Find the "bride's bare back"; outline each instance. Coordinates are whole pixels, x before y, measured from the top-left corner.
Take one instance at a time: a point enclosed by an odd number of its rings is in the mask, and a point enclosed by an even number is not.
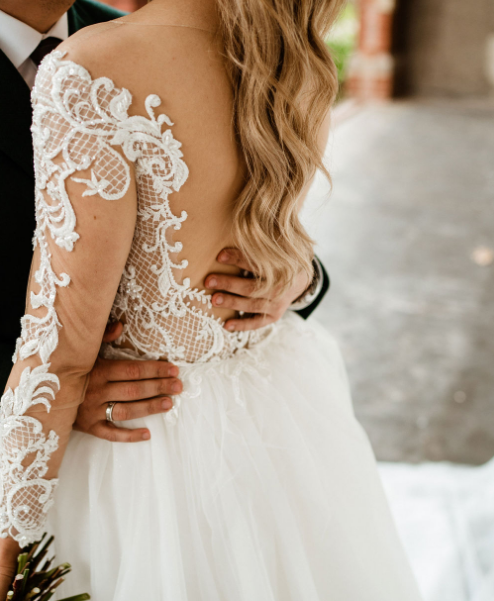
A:
[[[189,277],[192,287],[203,288],[204,277],[213,270],[218,271],[219,266],[215,261],[217,254],[224,247],[234,243],[231,234],[232,205],[243,185],[246,170],[234,138],[232,92],[215,35],[202,29],[151,23],[150,15],[143,24],[126,19],[86,29],[72,38],[61,48],[67,51],[66,57],[86,67],[93,78],[104,76],[110,78],[117,87],[128,89],[132,96],[129,114],[146,116],[145,99],[151,94],[156,94],[162,102],[156,113],[166,113],[173,123],[173,135],[182,144],[183,158],[189,170],[187,182],[180,190],[170,196],[170,207],[176,215],[186,210],[188,217],[176,237],[186,249],[178,259],[187,258],[188,266],[176,278]],[[216,308],[217,316],[224,318],[231,316]]]

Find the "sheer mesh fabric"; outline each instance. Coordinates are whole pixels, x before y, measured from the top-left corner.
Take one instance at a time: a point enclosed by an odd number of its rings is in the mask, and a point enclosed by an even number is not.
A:
[[[52,406],[59,409],[60,377],[49,372],[50,358],[59,345],[59,329],[71,325],[60,322],[56,302],[58,289],[70,286],[71,275],[54,269],[54,257],[73,250],[79,236],[76,230],[76,218],[67,189],[67,180],[84,185],[82,196],[95,196],[111,202],[124,197],[132,181],[129,164],[134,164],[137,193],[137,218],[133,242],[112,309],[112,318],[124,321],[124,333],[111,350],[118,355],[119,349],[136,357],[165,358],[179,364],[201,363],[226,359],[242,348],[249,348],[269,335],[271,327],[250,333],[230,333],[223,328],[223,322],[212,314],[211,298],[203,291],[191,288],[189,279],[182,276],[188,262],[182,257],[182,243],[173,239],[188,216],[184,210],[179,216],[171,212],[168,195],[180,189],[188,177],[188,169],[182,158],[181,144],[173,138],[170,119],[164,113],[156,116],[154,109],[162,103],[156,95],[149,95],[145,102],[146,116],[128,116],[132,98],[127,89],[118,89],[109,78],[92,79],[87,70],[72,61],[63,59],[63,53],[57,51],[46,57],[40,67],[33,92],[33,136],[36,176],[36,195],[35,270],[28,313],[24,317],[14,359],[21,364],[35,355],[41,366],[24,365],[16,389],[8,388],[2,399],[0,414],[2,482],[0,508],[0,537],[12,536],[23,546],[37,539],[42,533],[47,513],[52,503],[57,480],[43,478],[54,471],[50,459],[72,422],[57,427],[64,432],[50,429],[50,418],[41,422],[27,413],[40,403],[48,413]]]

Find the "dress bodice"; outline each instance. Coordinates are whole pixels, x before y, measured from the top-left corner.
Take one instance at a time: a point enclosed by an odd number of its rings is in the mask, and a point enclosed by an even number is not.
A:
[[[36,82],[33,98],[35,108],[33,130],[38,179],[47,178],[42,187],[59,186],[76,171],[89,170],[91,177],[71,179],[86,186],[85,196],[97,195],[108,200],[115,200],[128,190],[131,180],[131,167],[134,167],[138,202],[135,236],[112,311],[112,318],[124,322],[124,332],[114,346],[125,348],[127,353],[154,359],[165,358],[178,364],[195,363],[227,358],[241,348],[248,347],[266,336],[269,328],[254,332],[229,332],[223,326],[223,321],[212,314],[211,297],[203,290],[191,287],[190,279],[182,275],[188,264],[180,241],[175,238],[189,215],[184,211],[174,215],[169,202],[170,193],[179,191],[188,178],[188,168],[184,161],[180,143],[173,137],[171,120],[164,114],[154,113],[161,103],[159,96],[149,95],[145,102],[146,116],[129,116],[132,97],[128,90],[117,88],[110,79],[103,77],[93,80],[85,68],[64,58],[60,52],[54,52],[45,60]],[[61,194],[58,207],[48,206],[42,196],[39,210],[52,213],[50,231],[70,247],[77,238],[74,213]],[[48,270],[43,277],[50,278]]]

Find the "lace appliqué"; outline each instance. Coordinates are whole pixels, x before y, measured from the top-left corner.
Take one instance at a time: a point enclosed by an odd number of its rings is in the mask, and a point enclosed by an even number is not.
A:
[[[121,135],[130,119],[126,112],[132,98],[126,90],[117,90],[109,79],[103,78],[93,81],[85,69],[69,61],[61,61],[62,53],[56,52],[46,58],[39,71],[32,97],[34,113],[32,126],[36,176],[35,200],[37,225],[33,243],[39,254],[39,266],[33,277],[40,290],[29,297],[32,308],[44,310],[42,316],[26,314],[22,319],[22,332],[17,344],[14,362],[38,354],[43,365],[33,369],[26,367],[14,392],[9,388],[2,397],[0,412],[1,440],[1,466],[0,537],[10,536],[24,546],[40,538],[57,483],[56,479],[44,479],[51,454],[58,448],[58,435],[52,430],[46,436],[40,421],[24,414],[33,406],[42,403],[48,412],[60,386],[59,377],[48,372],[50,356],[57,347],[60,324],[55,307],[57,288],[69,286],[70,278],[66,273],[57,274],[53,269],[49,238],[60,248],[71,252],[79,236],[75,231],[76,219],[65,185],[68,177],[87,186],[83,196],[98,195],[107,200],[116,200],[125,194],[130,184],[130,171],[127,163],[114,146],[122,145],[130,139],[132,127],[128,127],[126,137]],[[91,168],[91,180],[72,177],[75,172]],[[127,154],[132,156],[132,147],[127,147]]]
[[[48,365],[41,365],[32,370],[28,367],[22,372],[20,382],[14,392],[9,388],[3,396],[0,417],[0,426],[2,435],[0,525],[0,537],[12,536],[23,546],[39,538],[40,523],[44,522],[47,513],[53,502],[53,492],[58,480],[44,480],[50,455],[58,448],[58,436],[52,430],[46,437],[43,431],[42,425],[37,419],[23,415],[27,409],[37,404],[44,404],[48,411],[60,383],[55,375],[48,373]]]

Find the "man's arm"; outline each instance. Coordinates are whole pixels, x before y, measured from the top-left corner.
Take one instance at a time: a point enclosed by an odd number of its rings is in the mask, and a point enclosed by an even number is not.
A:
[[[301,299],[297,299],[291,306],[291,309],[300,315],[303,319],[307,319],[318,306],[330,288],[330,278],[323,265],[316,256],[313,261],[315,277],[313,282],[308,291],[303,295]]]
[[[308,282],[306,276],[302,274],[296,278],[291,287],[281,296],[277,296],[275,290],[261,298],[256,297],[256,286],[255,279],[232,275],[220,274],[211,274],[207,276],[205,283],[207,288],[219,291],[213,294],[212,300],[213,306],[232,309],[250,315],[237,319],[230,319],[225,324],[225,328],[231,331],[239,331],[254,330],[279,320],[295,301],[301,301],[300,310],[295,306],[296,311],[305,319],[313,312],[329,288],[329,276],[316,258],[317,263],[315,267],[316,281]],[[228,248],[221,251],[217,258],[218,263],[233,265],[249,272],[253,272],[247,260],[238,249]],[[315,292],[311,298],[311,290],[316,283]],[[304,299],[308,297],[308,303],[304,305]]]

